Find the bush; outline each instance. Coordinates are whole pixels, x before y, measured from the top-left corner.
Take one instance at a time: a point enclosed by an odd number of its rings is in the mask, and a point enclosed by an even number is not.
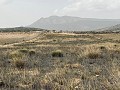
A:
[[[20,49],[19,52],[27,54],[25,53],[28,53],[28,50],[26,49]]]
[[[87,57],[91,59],[95,59],[99,58],[100,54],[99,56],[99,53],[90,53],[86,56],[89,56]]]
[[[61,50],[57,50],[52,52],[52,57],[63,57],[63,54]]]
[[[117,47],[116,43],[114,46],[115,47]]]
[[[19,69],[23,69],[25,66],[25,61],[19,60],[15,60],[17,61],[14,61],[15,66]]]
[[[99,48],[103,50],[104,49],[106,49],[106,47],[102,46]]]
[[[34,50],[30,50],[32,51],[29,51],[29,54],[30,56],[35,55],[36,52]]]
[[[4,82],[0,80],[0,88],[5,86],[5,83]]]

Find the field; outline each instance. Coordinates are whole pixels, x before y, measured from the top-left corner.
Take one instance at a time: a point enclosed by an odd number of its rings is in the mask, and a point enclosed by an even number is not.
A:
[[[34,32],[13,32],[9,33],[7,32],[5,33],[0,33],[0,90],[120,90],[120,33],[102,34],[82,34],[66,33]]]

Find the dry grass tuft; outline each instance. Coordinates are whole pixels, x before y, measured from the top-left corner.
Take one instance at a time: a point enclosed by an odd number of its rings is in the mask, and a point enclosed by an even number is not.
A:
[[[100,54],[98,53],[96,53],[92,52],[94,53],[90,53],[86,56],[91,59],[95,59],[99,58]]]
[[[23,54],[21,52],[17,51],[14,51],[9,54],[9,58],[14,60],[18,59],[22,59],[23,58]]]
[[[86,58],[93,59],[97,59],[101,57],[101,50],[95,46],[90,46],[86,47],[86,49],[84,51],[82,56],[84,56]]]

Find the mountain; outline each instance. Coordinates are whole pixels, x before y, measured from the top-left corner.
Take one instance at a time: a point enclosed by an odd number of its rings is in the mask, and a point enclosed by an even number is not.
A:
[[[99,30],[99,31],[112,32],[120,32],[120,24],[115,25],[113,26],[100,29]]]
[[[120,19],[103,19],[87,18],[74,17],[68,16],[60,16],[62,17],[56,16],[49,16],[51,17],[43,18],[42,18],[28,26],[29,27],[40,28],[52,30],[56,30],[71,31],[86,31],[95,30],[103,28],[112,26],[118,24],[120,24]]]

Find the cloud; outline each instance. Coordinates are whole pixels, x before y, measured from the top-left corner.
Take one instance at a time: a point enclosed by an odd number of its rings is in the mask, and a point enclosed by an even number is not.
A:
[[[0,0],[0,5],[2,5],[7,4],[12,2],[14,0]]]
[[[55,10],[55,12],[53,13],[58,14],[62,14],[60,15],[68,14],[76,12],[85,11],[83,12],[87,11],[85,12],[89,11],[96,12],[106,11],[110,11],[118,9],[120,9],[120,0],[67,0],[71,3],[70,4],[62,8],[63,9]]]

